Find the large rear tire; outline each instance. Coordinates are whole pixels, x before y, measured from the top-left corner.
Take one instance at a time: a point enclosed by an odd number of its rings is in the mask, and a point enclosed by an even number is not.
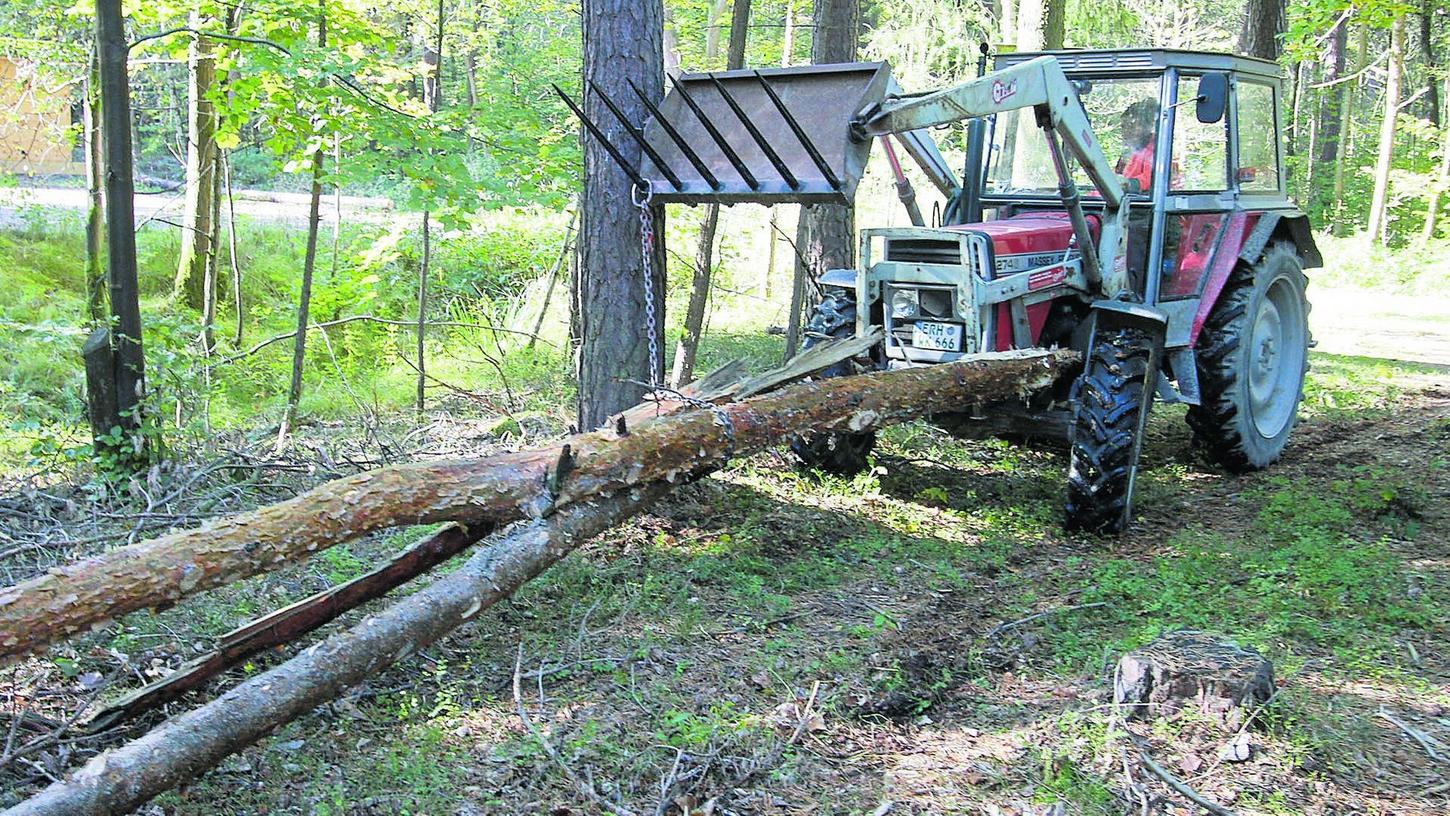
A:
[[[1153,366],[1153,337],[1143,330],[1127,327],[1098,331],[1082,373],[1075,385],[1066,517],[1067,529],[1110,534],[1120,533],[1129,521],[1132,491],[1155,370]]]
[[[873,432],[856,433],[832,431],[808,433],[794,438],[790,442],[791,449],[803,466],[842,476],[852,476],[866,469],[876,438]],[[804,350],[829,339],[847,338],[854,335],[856,323],[856,302],[845,289],[828,289],[805,328]],[[856,372],[854,363],[848,359],[820,371],[814,376],[820,378],[847,376]]]
[[[1306,280],[1294,246],[1281,242],[1271,246],[1257,264],[1237,270],[1215,305],[1196,343],[1201,404],[1190,408],[1186,417],[1198,445],[1210,459],[1232,472],[1246,472],[1265,468],[1280,458],[1296,420],[1308,359]]]

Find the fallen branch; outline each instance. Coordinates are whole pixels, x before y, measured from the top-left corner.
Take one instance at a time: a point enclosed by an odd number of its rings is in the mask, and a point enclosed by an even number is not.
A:
[[[650,485],[605,499],[568,507],[547,520],[527,521],[498,536],[459,569],[345,631],[337,633],[272,670],[244,682],[208,704],[170,720],[139,739],[98,756],[70,776],[4,812],[1,816],[81,816],[130,812],[158,794],[201,773],[275,729],[434,642],[510,594],[596,534],[621,521],[668,491],[669,485]]]
[[[450,525],[420,541],[377,569],[273,612],[221,636],[216,648],[184,665],[170,675],[128,694],[97,713],[87,726],[92,731],[102,730],[173,700],[263,650],[288,643],[322,626],[348,611],[377,598],[443,563],[475,542],[478,538],[457,525]]]
[[[1033,350],[980,355],[954,363],[803,383],[752,399],[704,410],[681,411],[638,426],[576,435],[557,445],[490,457],[395,466],[335,480],[290,500],[121,548],[46,573],[0,591],[0,657],[15,656],[96,627],[131,611],[172,605],[183,597],[309,557],[318,551],[380,529],[452,520],[482,529],[528,517],[544,517],[564,507],[654,482],[676,483],[709,471],[736,457],[761,450],[807,431],[865,431],[947,410],[1018,397],[1052,383],[1075,352]]]
[[[1233,812],[1208,799],[1156,763],[1146,751],[1140,748],[1137,752],[1142,763],[1147,769],[1181,795],[1216,816],[1235,816]]]
[[[417,321],[398,320],[382,318],[371,315],[353,315],[337,319],[308,325],[308,330],[319,330],[355,322],[365,322],[416,329]],[[543,343],[551,347],[558,348],[554,344],[529,332],[477,323],[452,321],[425,322],[425,328],[442,327],[467,328],[521,335]],[[258,342],[244,351],[219,360],[216,364],[228,364],[251,355],[268,346],[296,337],[296,330],[273,336]]]
[[[1043,617],[1073,611],[1106,606],[1106,602],[1094,602],[1090,603],[1051,608],[1011,621],[998,624],[986,634],[985,639],[994,639],[1007,630]]]
[[[1450,763],[1450,760],[1438,753],[1436,747],[1445,748],[1438,741],[1421,731],[1396,718],[1382,708],[1377,712],[1377,716],[1396,726],[1405,734],[1415,741],[1433,761]]]

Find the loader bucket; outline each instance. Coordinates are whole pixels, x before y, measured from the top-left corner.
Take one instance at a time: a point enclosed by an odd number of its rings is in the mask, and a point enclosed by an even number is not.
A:
[[[690,203],[849,203],[864,170],[871,142],[852,139],[849,124],[855,114],[883,100],[890,84],[890,67],[885,63],[844,63],[818,66],[689,74],[671,80],[666,96],[656,104],[637,87],[631,91],[651,114],[642,128],[626,120],[618,104],[595,87],[590,88],[641,149],[641,166],[631,167],[598,125],[584,117],[581,107],[555,88],[636,184],[649,183],[656,201]]]

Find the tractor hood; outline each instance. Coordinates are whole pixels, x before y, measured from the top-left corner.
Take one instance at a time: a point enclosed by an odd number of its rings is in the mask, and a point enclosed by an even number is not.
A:
[[[955,232],[972,232],[986,235],[991,240],[995,265],[995,273],[999,276],[1028,269],[1047,266],[1062,260],[1072,242],[1073,230],[1067,214],[1063,212],[1040,212],[1023,214],[1004,219],[976,223],[946,226],[943,230]],[[1101,219],[1090,214],[1087,219],[1094,240],[1098,239]],[[1077,255],[1077,248],[1073,245],[1073,254]]]

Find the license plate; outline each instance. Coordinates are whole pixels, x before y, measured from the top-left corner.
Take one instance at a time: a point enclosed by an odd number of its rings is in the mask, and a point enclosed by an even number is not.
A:
[[[913,324],[912,345],[918,348],[955,352],[962,350],[963,326],[959,324],[927,321],[919,321]]]

